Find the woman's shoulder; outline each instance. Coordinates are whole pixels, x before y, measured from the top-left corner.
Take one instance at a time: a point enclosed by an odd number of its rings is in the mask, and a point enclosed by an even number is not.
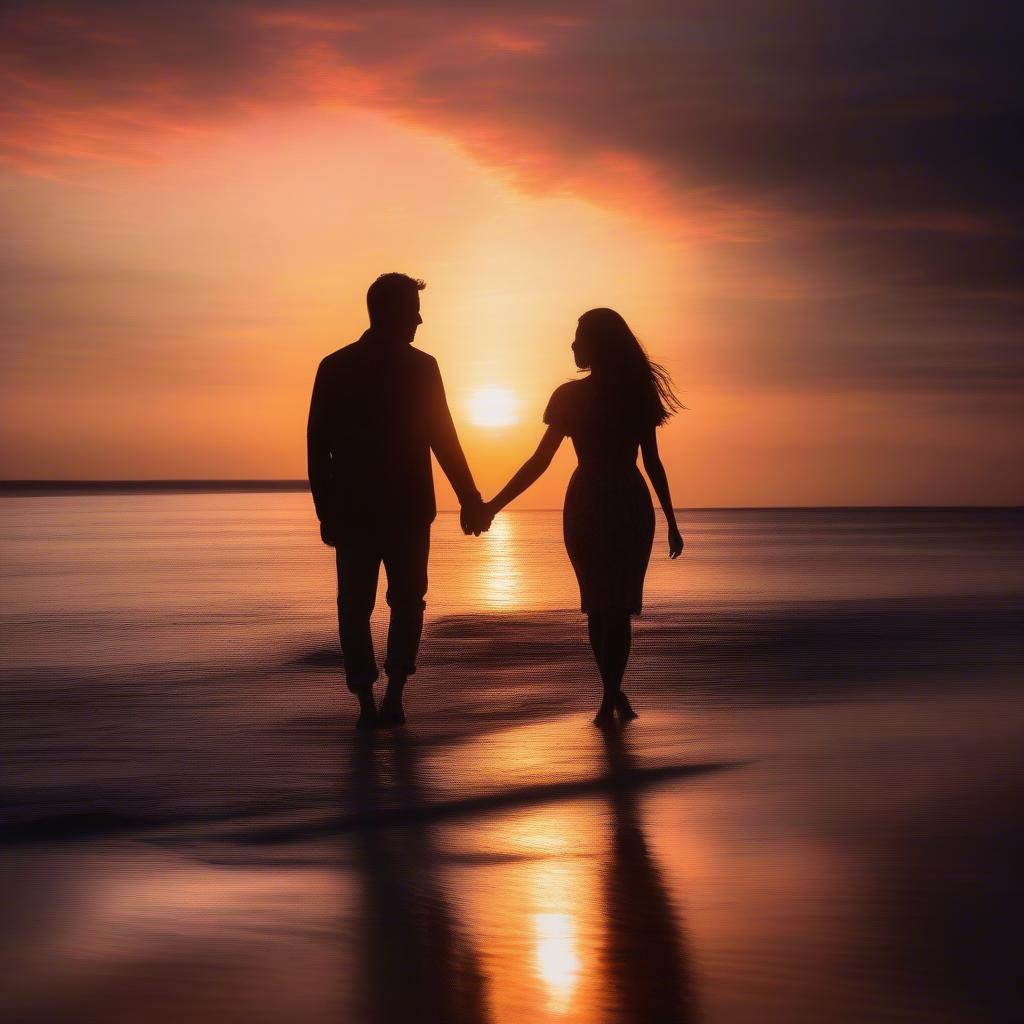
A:
[[[555,388],[548,402],[543,418],[545,423],[556,425],[564,424],[578,406],[581,393],[580,387],[585,381],[579,380],[565,382]]]
[[[572,401],[580,394],[582,389],[586,382],[585,379],[576,379],[567,381],[557,386],[552,393],[551,400],[566,401]]]

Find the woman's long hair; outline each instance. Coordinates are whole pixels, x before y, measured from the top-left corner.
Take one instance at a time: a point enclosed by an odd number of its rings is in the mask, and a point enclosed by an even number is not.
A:
[[[686,408],[675,394],[669,373],[662,365],[652,361],[621,315],[610,308],[596,308],[586,312],[579,319],[587,364],[596,380],[614,388],[618,396],[629,411],[645,424],[662,425],[672,414]]]

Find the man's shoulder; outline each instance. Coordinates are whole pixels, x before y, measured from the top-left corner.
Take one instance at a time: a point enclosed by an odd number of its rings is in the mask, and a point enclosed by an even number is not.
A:
[[[383,355],[386,350],[376,350],[366,342],[366,338],[362,337],[324,356],[321,361],[320,366],[328,366],[355,360]],[[437,366],[437,361],[434,356],[410,345],[406,347],[386,353],[388,359],[393,361],[395,358],[404,359],[412,364],[429,368]]]
[[[418,387],[431,388],[441,379],[440,368],[435,357],[410,345],[403,352],[403,360],[405,371],[411,380],[415,381]]]
[[[329,368],[336,365],[348,362],[358,357],[360,352],[363,347],[360,343],[362,339],[357,340],[347,344],[324,356],[320,363],[321,367]]]
[[[410,345],[406,351],[411,362],[418,367],[423,369],[430,370],[439,369],[436,358],[428,353],[422,350]]]
[[[348,387],[359,381],[365,381],[368,386],[387,378],[420,382],[424,387],[440,378],[440,371],[436,360],[432,355],[409,346],[396,350],[387,351],[369,344],[362,338],[329,354],[322,359],[318,368],[318,377],[324,386],[341,386],[344,381]]]
[[[339,348],[323,357],[318,366],[318,377],[331,379],[352,371],[365,361],[365,345],[361,344],[362,338]]]

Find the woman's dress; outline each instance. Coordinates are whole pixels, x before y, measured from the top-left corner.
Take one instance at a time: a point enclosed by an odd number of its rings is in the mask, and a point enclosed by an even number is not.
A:
[[[565,544],[580,587],[582,612],[589,614],[620,613],[638,614],[642,611],[643,585],[652,547],[655,527],[654,510],[647,485],[636,464],[638,450],[644,428],[640,417],[626,412],[614,395],[604,394],[590,377],[564,384],[555,390],[545,411],[543,420],[572,439],[579,463],[569,483],[564,504],[563,523]]]

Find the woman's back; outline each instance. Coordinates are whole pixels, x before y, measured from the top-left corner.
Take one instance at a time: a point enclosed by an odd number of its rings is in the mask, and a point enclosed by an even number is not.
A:
[[[620,393],[603,387],[592,376],[560,385],[552,395],[544,414],[544,422],[555,427],[571,438],[581,467],[586,471],[635,469],[638,450],[644,430],[643,415],[637,410],[635,402],[628,402]]]
[[[563,512],[564,536],[569,557],[580,585],[582,610],[589,614],[608,611],[637,614],[641,610],[643,582],[653,538],[654,516],[649,492],[636,463],[642,430],[641,419],[620,394],[603,387],[593,376],[559,386],[552,396],[544,417],[548,425],[571,437],[580,462],[568,485]]]
[[[588,634],[600,672],[604,694],[594,722],[603,727],[611,724],[616,714],[625,722],[637,717],[620,687],[631,647],[631,616],[642,612],[644,578],[652,549],[655,519],[650,493],[637,464],[638,448],[643,448],[644,466],[657,493],[668,524],[670,557],[677,557],[684,546],[677,527],[666,476],[658,454],[655,431],[679,406],[666,371],[650,359],[620,314],[601,307],[580,316],[572,346],[576,367],[590,371],[589,377],[561,385],[553,393],[542,418],[548,426],[536,450],[492,501],[484,504],[485,523],[534,482],[546,470],[565,436],[571,437],[579,462],[567,488],[563,512],[563,529],[567,552],[580,588],[581,609],[588,617]]]

